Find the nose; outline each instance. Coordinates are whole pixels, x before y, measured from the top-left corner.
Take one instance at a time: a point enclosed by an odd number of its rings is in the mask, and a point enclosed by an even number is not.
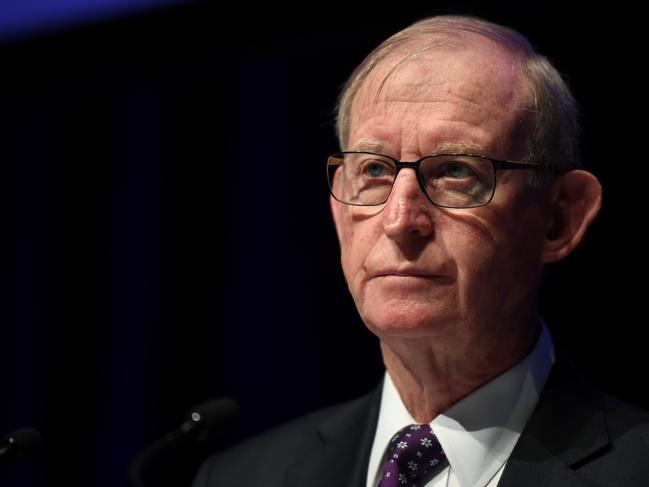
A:
[[[432,217],[433,207],[420,187],[415,170],[410,168],[404,168],[399,173],[394,182],[390,196],[383,211],[383,228],[386,235],[392,240],[399,241],[415,238],[428,238],[433,234],[434,228]]]

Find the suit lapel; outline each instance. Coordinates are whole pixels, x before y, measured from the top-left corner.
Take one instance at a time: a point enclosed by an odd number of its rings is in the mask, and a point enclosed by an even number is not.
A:
[[[546,486],[562,486],[579,487],[596,486],[597,484],[581,476],[575,469],[604,449],[610,442],[606,427],[603,396],[584,382],[570,365],[558,361],[540,397],[539,401],[512,454],[508,461],[498,486],[503,487],[516,487],[522,485],[527,487]]]
[[[498,487],[518,487],[522,486],[529,487],[600,487],[599,485],[581,476],[557,458],[549,458],[539,461],[523,461],[520,459],[510,458],[502,477],[498,483]]]
[[[307,460],[292,467],[287,474],[287,487],[302,487],[306,485],[313,487],[365,487],[370,451],[374,436],[378,415],[382,386],[376,390],[352,408],[348,408],[321,424],[318,429],[321,442],[320,450],[314,452]]]

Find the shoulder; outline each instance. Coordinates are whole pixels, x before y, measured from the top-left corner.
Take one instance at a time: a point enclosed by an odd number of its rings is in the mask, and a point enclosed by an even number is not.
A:
[[[282,485],[287,468],[306,459],[321,446],[324,437],[330,430],[343,429],[354,422],[363,421],[370,408],[374,394],[368,394],[360,398],[317,411],[275,428],[222,452],[216,453],[206,460],[199,470],[194,482],[194,487],[213,487],[219,485]]]

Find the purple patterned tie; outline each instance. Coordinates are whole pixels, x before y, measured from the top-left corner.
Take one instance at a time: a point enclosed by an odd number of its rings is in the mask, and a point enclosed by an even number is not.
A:
[[[406,485],[410,487],[421,487],[430,474],[445,464],[445,456],[439,442],[428,424],[415,424],[404,427],[393,437],[389,445],[389,455],[386,461],[379,487],[401,487]]]

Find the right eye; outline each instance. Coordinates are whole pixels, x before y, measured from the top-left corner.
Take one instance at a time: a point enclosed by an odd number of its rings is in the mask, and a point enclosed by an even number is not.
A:
[[[362,163],[361,168],[361,173],[372,178],[380,178],[390,176],[395,172],[393,166],[383,161],[377,160],[369,160]]]

